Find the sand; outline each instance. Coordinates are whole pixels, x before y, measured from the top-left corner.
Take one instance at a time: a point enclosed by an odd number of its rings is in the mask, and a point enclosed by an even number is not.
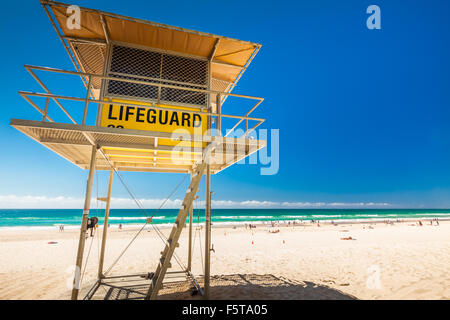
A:
[[[249,230],[242,227],[234,228],[213,228],[212,241],[215,251],[211,255],[211,272],[213,276],[211,295],[213,299],[411,299],[450,299],[450,222],[441,222],[439,226],[430,226],[428,221],[421,227],[412,222],[389,224],[320,225],[308,225],[270,228],[262,226]],[[17,231],[3,230],[0,234],[0,299],[68,299],[71,294],[69,289],[78,240],[78,230]],[[111,275],[147,272],[154,271],[163,244],[154,231],[145,230],[112,270]],[[136,229],[119,229],[114,225],[109,233],[105,263],[106,270],[135,234]],[[86,255],[90,251],[81,291],[81,297],[96,279],[99,250],[99,236],[86,242]],[[195,231],[194,245],[193,274],[202,274],[203,242],[200,251],[199,231]],[[185,265],[187,260],[187,228],[181,238],[177,253]],[[174,260],[172,270],[180,270]],[[183,296],[172,295],[167,298],[187,298]],[[281,231],[273,234],[268,231],[277,229]],[[163,232],[167,236],[170,230],[166,228]],[[355,240],[341,240],[348,237]],[[205,234],[201,231],[202,241]],[[58,243],[49,244],[50,240]]]

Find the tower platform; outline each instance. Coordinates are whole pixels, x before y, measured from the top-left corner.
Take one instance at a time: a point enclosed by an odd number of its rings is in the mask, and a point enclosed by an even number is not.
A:
[[[97,145],[100,151],[97,155],[95,166],[97,170],[110,170],[114,168],[119,171],[162,172],[185,173],[191,172],[195,163],[201,161],[204,147],[182,147],[158,145],[158,139],[171,139],[171,133],[94,126],[26,120],[12,119],[10,125],[82,169],[89,169],[92,145]],[[235,138],[214,136],[176,135],[184,142],[194,143],[199,141],[203,144],[215,142],[216,146],[211,155],[211,173],[217,173],[266,146],[266,141],[247,138]]]

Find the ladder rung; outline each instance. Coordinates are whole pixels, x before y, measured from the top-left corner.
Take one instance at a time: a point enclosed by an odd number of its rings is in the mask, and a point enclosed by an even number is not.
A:
[[[168,239],[167,241],[170,247],[172,244],[173,239]],[[175,247],[179,247],[179,243],[177,242],[175,245]],[[168,247],[166,247],[166,250],[168,250]]]
[[[175,247],[179,247],[179,243],[177,242],[175,245]]]
[[[170,262],[167,264],[167,268],[171,268],[172,266]],[[160,263],[161,269],[164,263],[163,261],[160,261]],[[160,259],[163,260],[165,259]]]

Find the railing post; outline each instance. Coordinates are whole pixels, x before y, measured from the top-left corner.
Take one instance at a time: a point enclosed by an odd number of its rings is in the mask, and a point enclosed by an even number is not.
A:
[[[161,93],[161,85],[158,85],[158,93],[157,100],[157,104],[160,105]]]
[[[50,98],[46,98],[46,103],[45,105],[44,112],[42,120],[43,122],[46,121],[48,110],[48,109]]]
[[[87,89],[87,94],[86,94],[84,110],[83,117],[82,125],[85,125],[86,123],[88,108],[89,101],[89,97],[91,89],[92,77],[93,76],[89,75]]]

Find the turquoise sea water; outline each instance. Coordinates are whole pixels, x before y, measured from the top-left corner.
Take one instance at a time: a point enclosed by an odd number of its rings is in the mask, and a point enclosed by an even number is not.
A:
[[[324,220],[361,220],[365,219],[382,220],[438,218],[450,218],[450,209],[338,209],[212,209],[212,224],[241,224],[250,222],[265,221]],[[51,228],[61,225],[79,227],[81,220],[82,210],[76,209],[0,209],[0,228]],[[142,225],[145,221],[147,216],[153,215],[153,223],[169,225],[174,222],[178,209],[162,209],[155,214],[156,210],[148,209],[145,213],[138,209],[111,209],[110,214],[110,224],[115,225],[121,224],[126,225]],[[194,222],[204,222],[204,210],[194,210]],[[103,223],[104,210],[97,210],[93,209],[89,216],[99,216],[99,224]]]

